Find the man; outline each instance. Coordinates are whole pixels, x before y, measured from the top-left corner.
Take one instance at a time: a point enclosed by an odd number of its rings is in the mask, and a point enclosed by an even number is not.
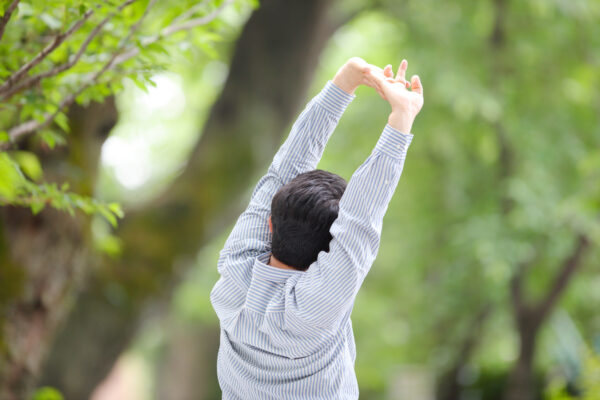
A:
[[[403,60],[394,79],[390,65],[382,70],[358,58],[351,58],[319,94],[310,101],[293,126],[290,135],[275,156],[273,162],[254,190],[248,208],[239,218],[220,255],[218,266],[221,277],[211,292],[211,301],[221,323],[221,335],[217,371],[224,399],[358,399],[358,387],[354,371],[355,347],[350,316],[356,294],[377,254],[383,217],[401,174],[406,153],[413,136],[409,133],[414,119],[423,105],[423,88],[417,75],[412,77],[410,83],[405,80],[407,61]],[[346,107],[353,99],[355,90],[361,83],[373,87],[392,107],[388,121],[372,153],[353,175],[347,185],[341,177],[324,171],[315,170],[327,141]]]

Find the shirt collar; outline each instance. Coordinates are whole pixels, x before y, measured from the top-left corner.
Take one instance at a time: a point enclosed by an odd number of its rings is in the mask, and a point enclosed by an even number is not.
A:
[[[305,271],[303,271],[292,269],[284,269],[275,267],[267,264],[269,260],[271,253],[269,252],[258,255],[254,264],[253,275],[259,278],[270,281],[275,282],[285,282],[290,277]]]

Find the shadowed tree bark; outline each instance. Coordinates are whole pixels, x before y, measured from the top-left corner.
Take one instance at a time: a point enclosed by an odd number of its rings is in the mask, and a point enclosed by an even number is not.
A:
[[[183,174],[177,178],[168,191],[143,209],[128,212],[117,233],[124,243],[123,255],[117,260],[105,260],[95,272],[90,284],[77,301],[75,307],[51,352],[42,381],[58,388],[69,398],[87,398],[95,386],[107,373],[120,353],[126,348],[138,326],[140,316],[158,302],[167,300],[182,270],[191,264],[199,247],[230,222],[240,205],[237,196],[253,183],[256,171],[266,167],[288,126],[302,104],[320,54],[336,25],[328,13],[332,1],[318,0],[291,1],[272,0],[262,2],[261,6],[248,20],[235,47],[229,75],[221,95],[212,109],[200,140]]]
[[[199,400],[207,400],[220,398],[220,390],[217,379],[216,362],[219,345],[219,337],[220,331],[218,326],[206,326],[196,323],[187,324],[175,321],[167,329],[168,342],[166,346],[164,357],[159,361],[156,376],[156,386],[157,398],[161,399],[180,400],[194,399]]]
[[[0,214],[0,266],[0,318],[0,399],[26,399],[40,372],[43,361],[57,326],[68,312],[74,294],[81,285],[94,258],[89,251],[89,218],[78,213],[74,218],[65,213],[48,208],[34,217],[28,209],[17,207],[0,207]],[[70,147],[47,152],[31,143],[25,143],[22,148],[38,152],[43,164],[47,181],[62,182],[67,175],[72,187],[80,193],[91,195],[100,146],[116,122],[117,114],[113,98],[107,98],[103,104],[93,103],[83,112],[77,107],[73,108],[71,123],[72,138]],[[78,179],[73,173],[72,164],[78,165],[77,171]],[[76,118],[77,110],[83,118]]]
[[[463,388],[460,383],[460,375],[463,369],[467,367],[470,360],[484,334],[483,332],[485,324],[491,314],[492,308],[492,304],[488,303],[481,307],[473,319],[462,342],[459,347],[453,364],[441,378],[437,387],[437,400],[460,400]]]
[[[560,297],[581,265],[583,256],[589,247],[589,242],[586,236],[580,234],[576,240],[571,253],[563,262],[550,287],[542,299],[535,303],[526,302],[523,290],[523,280],[530,265],[521,265],[511,282],[511,288],[512,310],[520,341],[518,358],[510,374],[505,395],[505,400],[533,400],[535,396],[534,374],[533,365],[537,340],[540,329],[551,313]]]

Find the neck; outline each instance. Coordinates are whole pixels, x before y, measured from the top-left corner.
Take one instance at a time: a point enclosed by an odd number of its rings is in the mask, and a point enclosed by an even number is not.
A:
[[[292,267],[286,264],[285,264],[278,260],[271,254],[268,264],[268,265],[273,266],[277,268],[284,269],[290,269],[294,270],[295,268]]]

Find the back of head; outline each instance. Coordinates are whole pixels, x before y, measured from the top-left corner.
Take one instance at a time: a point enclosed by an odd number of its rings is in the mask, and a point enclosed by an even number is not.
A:
[[[339,202],[346,187],[346,181],[338,175],[322,170],[315,170],[301,174],[279,189],[273,198],[271,209],[271,219],[273,228],[272,247],[272,255],[285,264],[300,270],[305,270],[317,259],[319,251],[328,251],[332,237],[329,231],[332,224],[338,216]]]

